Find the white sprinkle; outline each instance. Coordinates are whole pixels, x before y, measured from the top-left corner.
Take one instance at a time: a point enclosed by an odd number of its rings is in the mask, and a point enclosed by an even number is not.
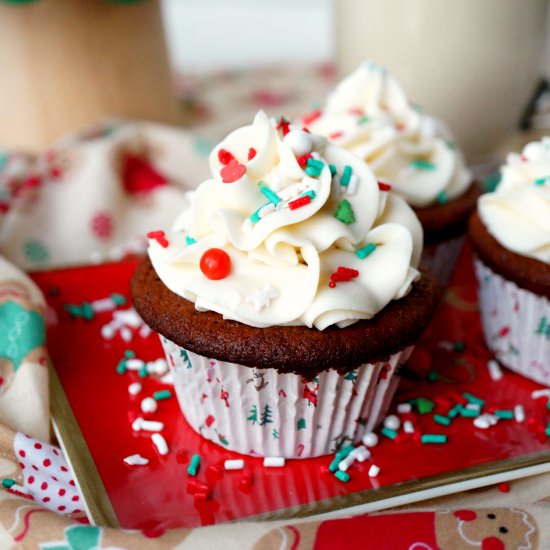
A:
[[[145,364],[146,363],[142,360],[137,358],[130,358],[126,360],[125,365],[128,370],[133,370],[138,371],[142,369]]]
[[[97,313],[102,312],[109,311],[115,309],[117,305],[110,296],[108,297],[91,302],[91,306],[93,311]]]
[[[400,420],[397,416],[393,415],[388,415],[384,420],[384,426],[389,429],[394,430],[398,430],[401,424]]]
[[[250,218],[246,218],[243,223],[242,226],[242,230],[245,234],[249,233],[253,230],[254,224]]]
[[[270,214],[274,212],[276,208],[274,204],[273,203],[269,203],[265,205],[258,211],[258,217],[261,219]]]
[[[475,403],[467,403],[464,408],[471,410],[479,411],[481,410],[481,406],[479,404]]]
[[[290,185],[280,190],[278,194],[282,201],[288,201],[299,195],[301,193],[306,190],[308,186],[307,183],[302,182],[298,182],[298,183]],[[279,203],[280,206],[283,203]]]
[[[170,371],[164,375],[160,380],[161,382],[165,384],[169,384],[173,385],[174,383],[174,373],[171,371]]]
[[[497,361],[493,359],[492,359],[487,362],[487,366],[489,373],[490,377],[493,381],[497,381],[501,379],[503,377],[503,373]]]
[[[405,433],[411,434],[414,433],[415,430],[414,425],[410,420],[406,420],[403,425],[403,429]]]
[[[128,327],[122,327],[120,330],[120,335],[123,341],[128,342],[132,341],[133,335],[131,331]]]
[[[370,432],[365,434],[362,440],[363,444],[367,447],[373,447],[377,445],[379,440],[377,434],[373,432]]]
[[[104,339],[109,340],[113,339],[113,338],[115,334],[116,330],[111,324],[107,324],[101,327],[101,335]]]
[[[443,341],[438,342],[438,347],[439,347],[448,351],[453,351],[454,349],[454,345],[452,342],[443,340]]]
[[[164,455],[168,454],[169,450],[168,446],[166,441],[162,435],[158,433],[153,433],[155,434],[152,434],[151,438],[158,451],[160,455]]]
[[[380,468],[376,465],[373,464],[369,469],[368,474],[369,477],[377,477],[380,471]]]
[[[283,143],[288,146],[297,157],[305,155],[311,152],[313,145],[312,139],[310,138],[310,134],[302,130],[293,130],[288,132],[283,139]]]
[[[532,399],[538,399],[544,397],[550,398],[550,389],[541,389],[533,391],[531,395]]]
[[[152,333],[153,332],[151,328],[147,325],[144,323],[141,327],[139,331],[139,335],[141,338],[145,338],[149,337]]]
[[[138,382],[137,382],[130,384],[128,387],[128,391],[130,395],[138,395],[142,390],[142,384]]]
[[[274,456],[276,457],[265,457],[263,462],[263,466],[266,467],[283,467],[285,464],[285,458],[283,457],[278,457]]]
[[[499,418],[493,415],[489,414],[482,414],[473,420],[474,426],[481,429],[486,429],[497,424],[499,420]]]
[[[355,456],[351,456],[351,452],[347,457],[341,460],[338,465],[338,469],[344,472],[348,470],[355,460]]]
[[[352,174],[349,180],[349,182],[346,188],[346,194],[350,196],[354,195],[356,192],[358,183],[358,179],[357,175],[353,174]]]
[[[130,308],[125,310],[118,310],[113,313],[113,318],[116,320],[133,328],[137,328],[141,326],[143,322],[134,308]]]
[[[397,412],[401,414],[406,414],[411,412],[412,410],[412,405],[409,403],[401,403],[397,405]]]
[[[147,363],[147,371],[149,374],[153,374],[161,376],[165,374],[168,370],[168,364],[166,360],[162,358],[159,358],[152,362]]]
[[[132,466],[138,466],[145,465],[149,463],[149,460],[145,458],[138,454],[134,454],[126,457],[123,459],[124,463],[125,463]]]
[[[137,417],[132,424],[132,429],[135,431],[139,431],[141,430],[157,432],[164,430],[164,425],[162,422],[145,420],[141,417]]]
[[[151,397],[147,397],[141,401],[141,408],[142,412],[147,413],[152,413],[156,412],[158,408],[158,404],[156,400]]]
[[[243,469],[244,467],[244,460],[240,459],[235,459],[237,460],[225,460],[224,465],[224,470],[236,470]]]
[[[355,453],[355,459],[359,462],[361,463],[371,457],[371,453],[368,449],[361,445],[361,446],[355,448],[350,455]]]
[[[516,421],[516,422],[520,423],[524,421],[525,419],[525,411],[523,406],[519,404],[514,407],[514,417]]]

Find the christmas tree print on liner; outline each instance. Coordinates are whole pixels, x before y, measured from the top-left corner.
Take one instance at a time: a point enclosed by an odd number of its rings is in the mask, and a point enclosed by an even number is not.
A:
[[[255,404],[251,407],[247,421],[251,421],[252,425],[258,424],[260,426],[264,426],[273,423],[272,413],[273,414],[271,407],[267,403],[263,408],[262,412],[260,416],[258,416],[258,406]]]

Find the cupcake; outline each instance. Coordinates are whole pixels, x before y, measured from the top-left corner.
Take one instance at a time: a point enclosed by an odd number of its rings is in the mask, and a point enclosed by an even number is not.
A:
[[[481,196],[469,223],[469,234],[476,252],[475,267],[479,285],[479,299],[483,331],[488,346],[502,364],[524,376],[543,384],[550,385],[550,137],[528,144],[521,154],[509,154],[501,172],[502,178],[495,191]]]
[[[463,243],[468,216],[475,206],[478,190],[450,133],[442,122],[423,113],[419,107],[411,103],[399,83],[384,69],[371,62],[365,62],[353,73],[339,83],[327,99],[325,106],[301,118],[299,123],[314,132],[326,136],[335,144],[348,149],[367,162],[380,180],[391,185],[393,191],[404,199],[413,207],[423,226],[425,244],[421,264],[431,268],[441,285],[447,283]]]
[[[399,369],[429,320],[438,296],[433,278],[417,269],[422,247],[422,226],[404,200],[380,187],[370,168],[355,155],[293,125],[282,117],[272,121],[261,111],[250,125],[232,132],[210,155],[213,178],[202,183],[190,198],[189,207],[178,217],[171,233],[151,232],[148,258],[138,267],[130,286],[137,311],[159,335],[174,373],[176,393],[186,420],[197,433],[224,447],[244,454],[304,458],[331,453],[344,443],[358,440],[375,426],[386,411],[397,384]]]

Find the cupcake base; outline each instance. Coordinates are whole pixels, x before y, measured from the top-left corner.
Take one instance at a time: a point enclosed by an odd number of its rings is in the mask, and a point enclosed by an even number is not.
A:
[[[499,361],[505,366],[521,375],[540,383],[550,386],[550,300],[543,296],[519,287],[513,282],[496,273],[477,258],[474,262],[479,285],[479,296],[481,320],[486,343]]]
[[[162,337],[162,343],[174,376],[174,386],[181,408],[188,423],[200,435],[227,449],[248,455],[263,456],[281,456],[287,458],[307,458],[333,453],[342,445],[360,440],[365,433],[371,431],[386,413],[398,383],[397,368],[406,361],[412,350],[412,346],[394,354],[386,361],[362,365],[346,374],[339,374],[333,370],[325,370],[310,380],[296,374],[279,372],[275,369],[252,368],[205,357],[191,352]]]

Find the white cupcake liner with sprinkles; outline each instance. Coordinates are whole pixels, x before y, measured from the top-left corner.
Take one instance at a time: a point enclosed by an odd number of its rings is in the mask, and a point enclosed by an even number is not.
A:
[[[342,444],[359,441],[366,433],[371,431],[387,411],[398,383],[397,368],[406,361],[412,350],[412,346],[392,355],[388,361],[363,365],[343,376],[334,371],[324,371],[310,382],[296,374],[280,374],[274,369],[258,369],[211,359],[192,353],[161,337],[162,344],[174,375],[174,387],[186,420],[197,433],[227,449],[252,456],[275,456],[289,458],[306,458],[334,453]]]
[[[446,287],[450,280],[459,257],[465,242],[465,234],[449,239],[436,244],[425,244],[423,248],[420,264],[423,267],[431,271],[440,285]]]
[[[502,364],[521,375],[540,383],[550,386],[550,301],[545,297],[520,288],[513,282],[495,273],[477,258],[474,262],[477,276],[481,319],[484,335],[488,346]]]

